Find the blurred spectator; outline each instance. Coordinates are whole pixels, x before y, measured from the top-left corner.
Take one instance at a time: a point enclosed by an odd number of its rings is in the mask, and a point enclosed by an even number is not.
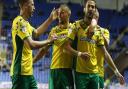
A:
[[[8,70],[9,72],[10,68],[7,62],[7,45],[3,44],[1,45],[0,46],[1,46],[0,49],[1,50],[0,53],[0,70],[3,70],[4,67],[7,72]]]
[[[12,0],[14,1],[14,5],[17,6],[17,0]]]

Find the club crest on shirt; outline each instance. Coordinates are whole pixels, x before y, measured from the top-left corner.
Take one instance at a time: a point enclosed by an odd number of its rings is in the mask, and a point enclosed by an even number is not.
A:
[[[72,32],[72,29],[70,27],[68,33],[69,34],[73,33]]]
[[[21,30],[22,30],[23,33],[26,33],[27,31],[26,26],[22,26]]]

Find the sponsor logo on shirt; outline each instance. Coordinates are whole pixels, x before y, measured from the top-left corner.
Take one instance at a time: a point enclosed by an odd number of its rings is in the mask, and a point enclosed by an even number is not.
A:
[[[96,41],[90,38],[86,37],[80,37],[80,41],[86,41],[90,43],[95,44],[96,42]]]
[[[58,36],[58,39],[66,38],[68,36],[66,34],[62,34]]]

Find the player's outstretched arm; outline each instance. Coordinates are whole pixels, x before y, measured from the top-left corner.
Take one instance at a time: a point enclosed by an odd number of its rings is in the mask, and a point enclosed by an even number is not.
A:
[[[42,58],[46,53],[51,45],[52,45],[53,41],[58,39],[58,37],[55,33],[53,34],[47,39],[52,41],[51,42],[50,44],[47,44],[40,49],[38,53],[34,56],[33,63],[34,63]]]
[[[47,29],[50,24],[56,19],[57,19],[57,9],[53,9],[50,15],[47,20],[38,27],[34,32],[34,36],[37,37],[38,37],[44,33]]]
[[[35,63],[43,57],[47,52],[50,46],[51,45],[47,45],[44,47],[40,48],[40,49],[36,55],[35,55],[33,59],[33,63]]]
[[[30,36],[25,39],[24,41],[25,45],[26,45],[31,49],[37,49],[45,46],[49,44],[52,44],[56,39],[57,41],[57,37],[58,38],[56,34],[52,35],[49,39],[42,41],[37,41],[33,40]]]
[[[30,37],[28,37],[28,38],[24,40],[25,45],[26,45],[31,49],[37,49],[47,45],[48,44],[52,43],[54,41],[49,39],[48,40],[40,41],[36,41],[34,40]]]
[[[105,55],[105,58],[107,62],[110,67],[114,72],[119,81],[121,85],[124,85],[125,83],[124,77],[121,75],[113,61],[110,55],[106,49],[105,46],[102,46],[101,48],[103,51]]]

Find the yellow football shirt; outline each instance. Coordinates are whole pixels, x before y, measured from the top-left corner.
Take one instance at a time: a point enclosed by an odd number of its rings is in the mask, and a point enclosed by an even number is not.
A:
[[[11,68],[11,76],[14,75],[31,75],[33,74],[33,70],[32,65],[33,65],[32,56],[32,51],[28,46],[24,44],[24,39],[30,36],[32,36],[32,32],[34,31],[34,28],[30,25],[28,21],[24,20],[21,16],[17,16],[13,21],[12,28],[12,35],[13,51],[13,58]]]
[[[68,35],[70,28],[71,26],[72,28],[72,24],[69,24],[68,28],[64,29],[60,28],[59,26],[53,27],[51,31],[49,36],[50,36],[55,33],[56,35],[57,33],[58,39],[55,41],[54,42],[53,46],[52,59],[50,69],[65,68],[72,68],[72,60],[73,62],[72,57],[70,54],[70,53],[67,52],[64,48],[64,44]]]
[[[82,20],[78,20],[80,21],[76,21],[75,25],[75,29],[73,30],[72,31],[68,36],[70,39],[74,40],[74,39],[76,35],[78,39],[77,46],[77,50],[81,52],[87,52],[91,54],[91,57],[89,59],[85,59],[87,60],[80,58],[82,57],[77,57],[76,71],[78,72],[85,73],[98,73],[98,69],[96,56],[95,52],[96,54],[96,44],[103,45],[104,45],[104,42],[100,36],[99,38],[99,36],[95,31],[94,34],[92,37],[93,38],[89,38],[87,37],[88,25],[87,27],[85,23],[84,25],[86,26],[85,29],[82,28],[80,24]]]

